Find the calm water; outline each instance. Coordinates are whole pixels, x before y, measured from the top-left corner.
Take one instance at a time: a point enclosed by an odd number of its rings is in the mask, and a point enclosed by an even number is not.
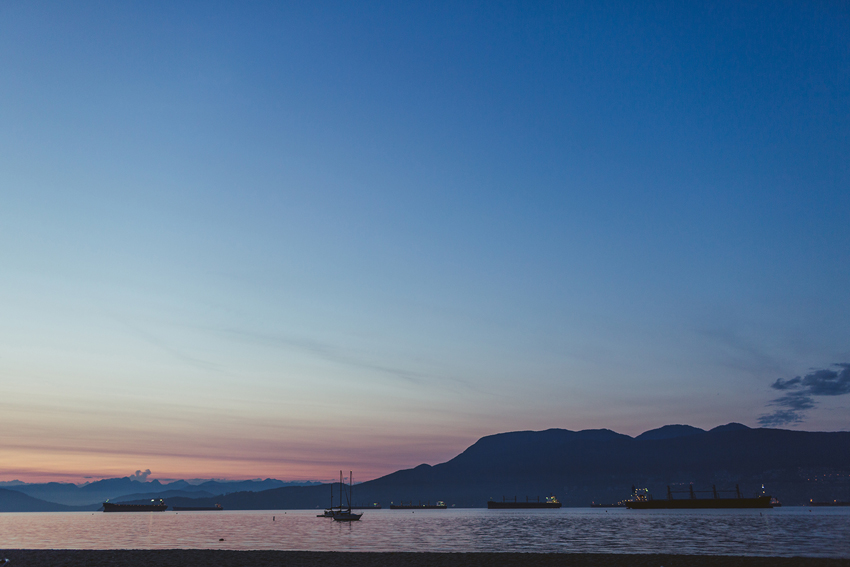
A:
[[[388,510],[366,511],[360,522],[342,523],[315,517],[316,511],[256,511],[129,513],[0,513],[0,549],[29,548],[123,549],[200,548],[335,551],[474,551],[664,553],[850,557],[850,508],[807,508],[785,507],[771,510],[635,511],[616,509],[583,509],[492,511],[481,509],[398,511]]]

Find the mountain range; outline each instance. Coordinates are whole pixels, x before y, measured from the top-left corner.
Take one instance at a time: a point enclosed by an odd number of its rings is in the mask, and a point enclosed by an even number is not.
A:
[[[287,482],[275,479],[234,481],[218,481],[210,480],[196,485],[180,479],[166,484],[156,480],[144,482],[128,477],[98,480],[81,486],[70,483],[23,483],[19,481],[4,482],[0,488],[0,511],[8,511],[3,503],[12,496],[2,496],[8,492],[20,493],[41,502],[39,511],[49,511],[43,506],[53,504],[61,506],[52,511],[59,511],[69,506],[83,510],[98,509],[104,500],[149,500],[153,498],[169,498],[178,497],[201,498],[228,494],[241,491],[261,491],[288,486],[313,485],[320,485],[320,482]],[[15,500],[15,506],[20,506],[23,501]]]
[[[559,429],[511,432],[483,437],[452,460],[433,466],[424,464],[353,486],[355,504],[441,501],[456,507],[484,507],[489,500],[536,498],[554,494],[567,506],[616,503],[628,497],[633,486],[645,488],[662,497],[669,485],[675,490],[686,490],[692,482],[696,490],[735,490],[736,484],[747,496],[765,490],[788,505],[801,505],[813,500],[850,500],[850,432],[809,432],[747,427],[733,422],[707,431],[686,425],[669,425],[632,437],[606,429],[575,431]],[[0,511],[7,511],[5,492],[16,492],[38,498],[51,493],[55,502],[67,505],[82,505],[82,494],[103,494],[115,488],[110,499],[120,501],[146,500],[167,495],[167,504],[181,506],[211,506],[219,502],[225,509],[307,509],[328,507],[333,492],[338,503],[338,484],[266,487],[262,484],[219,483],[197,485],[141,483],[127,478],[102,480],[103,492],[83,487],[71,499],[60,500],[48,488],[36,489],[34,485],[8,485],[0,494]],[[222,491],[220,484],[226,484],[230,491]],[[158,490],[140,490],[148,485]]]

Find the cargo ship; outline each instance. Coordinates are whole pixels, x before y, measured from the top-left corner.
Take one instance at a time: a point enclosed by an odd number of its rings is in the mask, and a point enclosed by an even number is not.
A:
[[[219,511],[224,510],[220,504],[216,504],[216,505],[212,507],[192,506],[173,506],[172,509],[174,511]]]
[[[162,499],[156,500],[151,499],[151,504],[134,504],[112,503],[108,501],[103,503],[103,512],[160,512],[165,511],[168,507]]]
[[[492,500],[488,501],[488,509],[542,509],[561,508],[562,505],[555,496],[548,496],[541,502],[538,496],[536,500],[529,500],[527,496],[525,501],[517,501],[516,496],[512,502],[507,500],[503,497],[502,502]]]
[[[351,507],[352,509],[373,510],[377,510],[382,509],[382,505],[379,503],[375,503],[371,504],[359,505],[354,505]]]
[[[433,505],[430,504],[430,500],[427,504],[422,504],[420,501],[418,505],[413,505],[411,500],[408,504],[403,503],[397,504],[390,503],[390,509],[396,510],[399,509],[414,509],[412,510],[421,509],[446,509],[447,505],[442,501],[438,501]]]
[[[667,489],[667,497],[663,499],[654,499],[647,489],[633,489],[633,498],[624,502],[625,506],[630,509],[727,509],[750,508],[773,508],[772,499],[770,495],[763,494],[752,497],[743,497],[737,484],[734,497],[722,497],[719,493],[733,491],[718,491],[714,485],[711,491],[698,491],[702,492],[710,492],[713,496],[706,498],[698,498],[692,484],[687,491],[672,491],[669,485]],[[688,493],[687,498],[674,498],[673,493]]]

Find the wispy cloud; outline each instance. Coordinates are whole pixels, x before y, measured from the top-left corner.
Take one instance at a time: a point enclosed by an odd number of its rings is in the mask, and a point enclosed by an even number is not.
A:
[[[815,396],[834,396],[850,394],[850,363],[837,363],[828,368],[814,370],[804,376],[799,376],[786,380],[778,378],[770,387],[786,393],[770,402],[768,405],[782,408],[761,416],[758,420],[763,426],[777,426],[802,422],[805,417],[804,411],[816,406]]]
[[[481,394],[487,393],[488,390],[475,382],[449,373],[429,373],[402,367],[383,364],[369,359],[367,355],[359,354],[344,346],[297,335],[273,334],[235,328],[225,328],[220,331],[223,336],[255,344],[303,352],[321,360],[345,367],[369,371],[416,387],[440,382],[447,389],[458,392],[475,392]]]
[[[225,333],[231,336],[263,344],[292,348],[306,352],[326,361],[345,366],[369,370],[395,377],[414,384],[422,384],[429,377],[419,372],[375,363],[350,354],[335,345],[302,337],[284,336],[277,336],[235,329],[225,329]]]
[[[766,427],[776,427],[780,426],[800,423],[803,421],[803,417],[798,411],[792,410],[776,410],[770,414],[762,415],[758,420],[760,424]]]
[[[712,328],[695,329],[697,333],[710,340],[719,351],[713,354],[713,359],[728,367],[736,370],[743,371],[760,379],[766,376],[775,376],[787,370],[786,364],[782,357],[772,352],[745,334],[741,334],[731,329],[718,327]]]
[[[785,407],[795,411],[800,411],[810,409],[814,407],[815,403],[811,396],[807,393],[803,391],[796,391],[780,397],[771,402],[770,405]]]
[[[175,347],[172,343],[159,337],[132,323],[125,318],[114,316],[114,318],[137,337],[167,353],[178,360],[202,370],[221,372],[221,368],[214,363],[196,358],[187,354],[180,349]]]

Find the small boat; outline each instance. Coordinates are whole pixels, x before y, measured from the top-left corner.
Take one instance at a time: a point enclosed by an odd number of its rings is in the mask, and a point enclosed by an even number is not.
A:
[[[342,471],[340,471],[340,479],[339,483],[340,489],[340,503],[338,507],[334,507],[333,502],[333,485],[331,482],[331,506],[322,513],[317,515],[317,517],[322,518],[333,518],[337,514],[342,512],[342,502],[343,480]]]
[[[355,521],[360,520],[363,514],[361,513],[355,513],[348,510],[344,511],[333,516],[333,521]]]
[[[324,518],[332,518],[334,513],[333,500],[333,485],[331,482],[331,507],[324,510],[323,514],[318,514],[317,517]]]
[[[103,504],[103,512],[160,512],[165,511],[168,507],[161,498],[157,500],[152,499],[150,504],[134,504],[112,503],[107,500]]]
[[[347,499],[349,503],[347,510],[343,510],[340,508],[332,517],[334,521],[345,521],[347,522],[360,520],[363,514],[361,513],[353,513],[350,505],[352,497],[353,479],[352,471],[350,471],[349,480],[350,484]],[[340,506],[341,504],[341,497],[340,499]]]
[[[192,506],[172,506],[172,511],[219,511],[224,510],[220,504],[216,504],[216,505],[212,507]]]
[[[504,497],[501,502],[492,500],[488,501],[488,509],[548,509],[561,508],[562,505],[554,495],[545,498],[542,503],[538,497],[533,501],[526,498],[526,502],[518,501],[515,496],[513,501],[507,501]]]

